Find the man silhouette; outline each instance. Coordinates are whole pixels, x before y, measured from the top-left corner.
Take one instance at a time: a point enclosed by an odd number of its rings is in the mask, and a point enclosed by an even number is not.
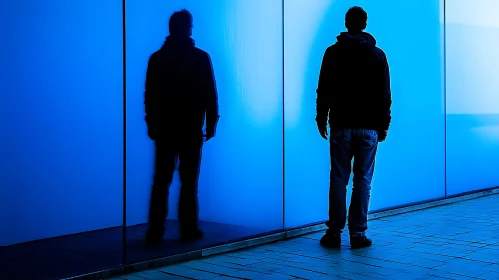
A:
[[[161,241],[164,233],[168,207],[168,194],[178,160],[181,185],[178,213],[180,226],[181,239],[185,241],[199,239],[204,235],[198,227],[198,182],[203,142],[209,140],[215,136],[218,119],[218,99],[213,71],[210,56],[205,52],[195,47],[194,41],[191,37],[192,31],[192,16],[186,9],[172,14],[169,23],[169,29],[170,33],[161,49],[155,52],[149,59],[146,77],[145,94],[145,111],[149,137],[155,142],[155,171],[150,202],[149,219],[149,227],[146,240],[152,244]],[[206,135],[202,131],[206,120]]]
[[[331,168],[330,175],[329,211],[328,229],[320,242],[323,247],[338,248],[341,244],[341,234],[346,224],[346,189],[350,177],[353,157],[353,188],[350,207],[348,211],[348,227],[350,235],[350,244],[352,248],[361,248],[371,246],[372,241],[365,235],[371,186],[378,143],[385,140],[391,120],[391,95],[389,69],[386,56],[383,51],[376,46],[376,41],[373,36],[363,31],[367,26],[367,14],[361,7],[353,7],[346,12],[345,26],[349,32],[342,32],[337,38],[337,42],[325,51],[321,68],[317,92],[317,110],[316,121],[321,136],[327,140],[327,124],[329,115]]]

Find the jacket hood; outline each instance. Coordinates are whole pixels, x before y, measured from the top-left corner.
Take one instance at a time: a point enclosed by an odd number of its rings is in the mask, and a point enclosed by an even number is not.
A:
[[[185,37],[173,36],[170,35],[169,37],[168,35],[164,43],[163,47],[167,46],[170,47],[178,48],[193,47],[195,46],[195,43],[193,39],[189,37]]]
[[[364,47],[371,48],[375,46],[376,46],[376,41],[374,37],[370,34],[365,32],[357,33],[353,33],[343,32],[338,36],[337,37],[337,44],[352,47]]]

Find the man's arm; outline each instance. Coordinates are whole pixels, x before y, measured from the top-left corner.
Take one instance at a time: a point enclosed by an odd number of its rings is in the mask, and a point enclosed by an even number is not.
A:
[[[216,133],[216,129],[219,117],[218,92],[217,94],[216,82],[213,69],[212,63],[209,54],[206,54],[206,70],[205,74],[206,84],[206,120],[206,141],[214,137]]]
[[[389,66],[385,55],[382,65],[381,98],[379,103],[380,109],[380,127],[378,135],[379,141],[382,142],[386,139],[387,135],[391,122],[391,112],[392,98],[390,80],[390,75]]]
[[[318,128],[320,133],[323,138],[327,139],[327,126],[328,116],[330,108],[330,95],[332,90],[331,79],[334,74],[332,57],[331,53],[331,49],[328,48],[325,52],[322,63],[319,77],[318,86],[316,91],[317,95],[316,100],[316,120]]]
[[[155,118],[156,111],[154,107],[156,105],[156,91],[157,91],[156,87],[157,78],[154,56],[151,56],[148,62],[148,65],[146,75],[145,90],[144,94],[145,116],[145,120],[148,127],[148,134],[151,139],[155,141],[156,135],[155,126],[154,122],[156,121]]]
[[[383,81],[382,88],[381,109],[382,114],[381,125],[382,125],[381,129],[388,130],[391,123],[391,109],[392,101],[391,86],[389,66],[385,56],[383,67]]]

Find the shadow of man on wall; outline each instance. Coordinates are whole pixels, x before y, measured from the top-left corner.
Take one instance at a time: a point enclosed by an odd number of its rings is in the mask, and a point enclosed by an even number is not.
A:
[[[169,21],[169,35],[160,49],[151,55],[148,64],[145,87],[145,120],[147,124],[149,138],[155,142],[155,170],[150,200],[149,219],[149,227],[145,240],[150,244],[155,244],[162,241],[165,230],[165,223],[168,213],[168,200],[169,190],[177,164],[181,183],[178,214],[180,226],[181,240],[186,241],[202,239],[203,233],[198,226],[198,183],[203,143],[214,137],[219,117],[218,112],[218,97],[211,59],[208,53],[196,47],[192,37],[193,19],[191,13],[184,9],[173,14]],[[206,133],[202,130],[206,123]]]

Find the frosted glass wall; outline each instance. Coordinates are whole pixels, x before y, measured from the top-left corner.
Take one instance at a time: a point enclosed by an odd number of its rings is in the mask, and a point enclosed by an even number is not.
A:
[[[344,13],[353,5],[363,6],[369,15],[368,30],[387,55],[391,73],[393,119],[387,140],[379,146],[372,191],[370,210],[375,211],[499,186],[497,163],[499,156],[499,107],[497,69],[499,62],[499,21],[496,16],[499,5],[495,0],[446,0],[444,18],[444,1],[356,0],[215,0],[211,1],[191,0],[127,0],[124,20],[121,0],[77,2],[55,0],[39,1],[18,0],[0,2],[0,62],[0,155],[0,263],[9,269],[6,275],[47,278],[67,277],[118,266],[125,260],[131,262],[176,254],[228,242],[234,239],[204,239],[194,247],[164,248],[146,251],[136,228],[145,228],[153,175],[154,154],[153,143],[147,136],[143,102],[146,66],[150,55],[161,47],[168,33],[168,20],[173,12],[186,8],[194,17],[193,37],[197,46],[210,54],[216,78],[221,116],[216,137],[204,145],[199,186],[200,221],[219,225],[220,236],[229,233],[241,237],[323,222],[327,219],[330,159],[328,142],[320,137],[315,124],[315,101],[318,76],[325,49],[336,41],[336,36],[344,30]],[[180,185],[177,175],[170,189],[170,219],[176,220]],[[125,210],[129,250],[123,257],[123,210]],[[26,260],[42,267],[29,270],[21,260]],[[126,140],[124,135],[124,109],[126,113]],[[123,43],[123,24],[126,28],[126,39]],[[126,176],[126,202],[123,191]],[[122,96],[126,89],[126,108]]]
[[[161,47],[168,33],[168,19],[173,12],[186,8],[192,13],[194,19],[193,38],[197,46],[210,54],[215,74],[219,96],[220,116],[216,137],[204,145],[199,186],[199,199],[200,219],[204,221],[246,226],[266,230],[282,229],[283,157],[282,106],[282,2],[277,0],[241,1],[228,0],[206,1],[151,1],[127,0],[127,184],[127,225],[146,223],[153,171],[153,142],[148,139],[144,115],[143,97],[145,73],[149,56]],[[177,219],[179,180],[176,176],[170,192],[170,218]]]
[[[113,227],[122,225],[123,199],[123,112],[122,24],[121,1],[85,1],[76,5],[72,2],[55,0],[42,1],[2,1],[0,5],[0,35],[3,39],[0,48],[1,73],[0,92],[0,140],[1,224],[0,246],[46,238]]]
[[[379,209],[444,197],[444,103],[442,10],[440,1],[401,1],[397,0],[369,1],[314,1],[286,0],[284,8],[285,46],[285,168],[285,227],[295,227],[327,219],[329,178],[329,143],[320,137],[315,122],[315,101],[318,76],[325,49],[336,41],[336,35],[345,30],[344,23],[345,13],[351,6],[358,5],[365,9],[369,17],[367,31],[376,37],[378,46],[386,52],[390,66],[393,103],[392,108],[392,122],[387,141],[379,146],[374,176],[370,209],[374,211]]]
[[[446,0],[446,30],[447,124],[447,189],[448,195],[454,195],[470,191],[499,186],[499,99],[498,95],[499,83],[497,67],[499,60],[499,21],[497,14],[499,7],[499,2],[492,0],[478,0],[474,1],[456,0]]]

